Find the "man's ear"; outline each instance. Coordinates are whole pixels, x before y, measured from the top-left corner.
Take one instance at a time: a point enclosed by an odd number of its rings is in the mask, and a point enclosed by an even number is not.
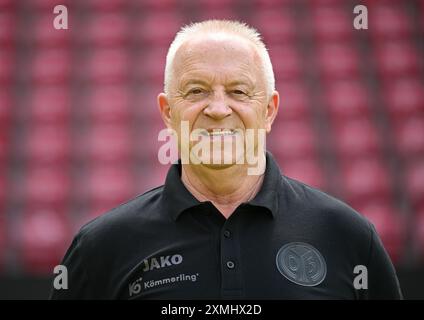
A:
[[[157,98],[157,102],[159,111],[164,122],[167,128],[170,129],[172,128],[171,121],[171,110],[169,102],[166,94],[164,93],[160,93]]]
[[[279,94],[278,92],[274,90],[267,106],[266,115],[266,124],[265,128],[267,133],[270,133],[271,129],[271,127],[277,115],[279,107]]]

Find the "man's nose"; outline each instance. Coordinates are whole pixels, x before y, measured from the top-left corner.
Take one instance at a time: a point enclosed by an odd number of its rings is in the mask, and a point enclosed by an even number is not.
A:
[[[209,103],[203,111],[205,115],[206,115],[217,120],[223,119],[224,118],[228,116],[232,113],[232,110],[228,104],[226,100],[224,95],[220,94],[214,96],[213,100]]]

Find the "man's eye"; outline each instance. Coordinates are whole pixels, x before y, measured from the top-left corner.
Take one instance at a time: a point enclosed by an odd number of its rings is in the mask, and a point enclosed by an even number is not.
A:
[[[246,93],[244,91],[240,90],[233,90],[232,92],[237,95],[246,95]]]
[[[189,94],[193,94],[196,95],[204,93],[203,92],[203,90],[199,88],[196,88],[191,90],[187,93]]]

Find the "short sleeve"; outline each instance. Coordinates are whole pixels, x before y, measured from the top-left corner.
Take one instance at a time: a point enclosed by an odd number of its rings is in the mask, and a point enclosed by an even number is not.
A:
[[[53,300],[83,299],[88,299],[92,298],[90,291],[90,287],[88,282],[87,265],[88,262],[84,259],[80,233],[73,240],[72,244],[68,249],[61,263],[61,264],[67,268],[67,273],[68,279],[67,283],[68,287],[67,289],[55,289],[53,284],[49,298]]]
[[[382,243],[373,225],[370,222],[371,230],[371,234],[370,253],[368,267],[368,282],[369,286],[367,294],[368,299],[393,299],[397,300],[403,298],[396,272],[391,260]]]

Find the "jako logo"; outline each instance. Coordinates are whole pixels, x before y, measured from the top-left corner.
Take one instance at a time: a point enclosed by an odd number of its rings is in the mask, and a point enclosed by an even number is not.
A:
[[[143,271],[145,272],[150,271],[154,269],[158,269],[169,266],[181,264],[183,260],[183,257],[179,254],[174,254],[176,255],[168,256],[162,256],[158,258],[145,259],[144,262],[143,260],[144,266]]]

